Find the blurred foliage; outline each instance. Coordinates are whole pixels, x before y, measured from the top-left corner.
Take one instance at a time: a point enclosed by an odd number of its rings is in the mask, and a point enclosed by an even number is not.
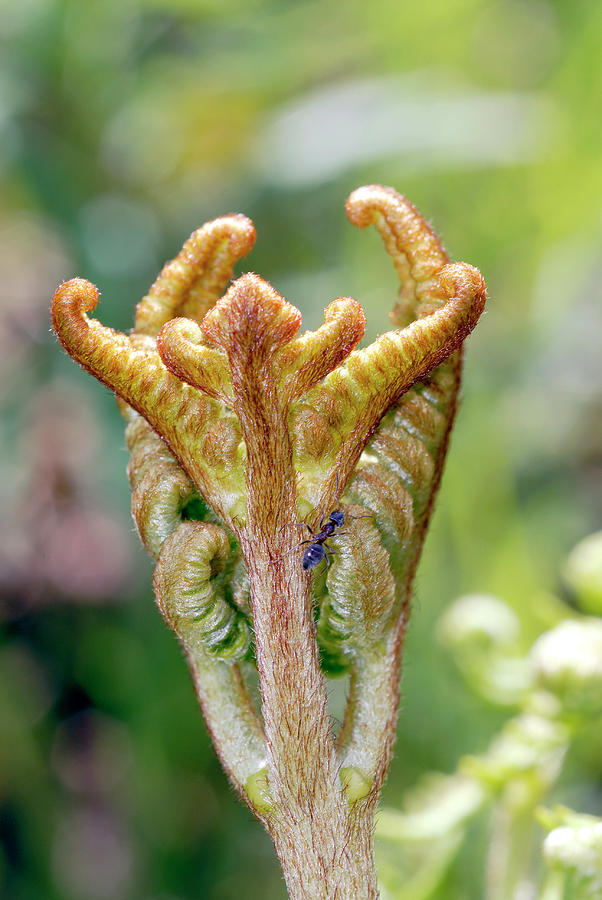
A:
[[[484,883],[477,894],[491,900],[531,897],[541,900],[599,900],[602,883],[602,819],[557,806],[551,811],[542,806],[560,779],[570,746],[580,739],[598,752],[602,730],[602,620],[583,616],[557,602],[560,623],[538,637],[524,658],[515,653],[520,630],[516,616],[501,600],[490,596],[472,595],[457,599],[445,612],[438,628],[441,640],[449,647],[469,686],[485,700],[512,708],[519,713],[506,721],[484,753],[462,757],[453,775],[429,773],[405,796],[401,809],[382,809],[376,824],[376,849],[383,900],[425,900],[444,895],[446,877],[463,844],[468,844],[472,822],[479,814],[489,833],[486,861],[482,856]],[[489,667],[483,665],[485,648],[493,664]],[[543,842],[541,828],[550,833]]]
[[[59,280],[78,274],[96,282],[104,293],[97,315],[115,328],[130,328],[135,303],[191,230],[216,215],[242,211],[256,222],[259,242],[243,267],[262,273],[316,326],[324,306],[337,296],[353,295],[367,308],[369,336],[385,329],[396,280],[376,235],[351,229],[342,210],[346,195],[360,183],[390,183],[411,199],[443,235],[451,255],[480,266],[490,287],[489,312],[469,342],[463,400],[435,520],[418,577],[416,606],[407,648],[398,751],[384,799],[393,807],[425,771],[452,771],[460,755],[484,751],[504,714],[482,698],[468,696],[433,637],[434,623],[455,595],[476,591],[505,597],[519,620],[524,650],[557,620],[554,589],[570,594],[575,580],[558,585],[558,562],[581,537],[601,526],[602,392],[600,273],[601,123],[593,93],[602,80],[602,5],[595,0],[434,0],[430,3],[291,0],[4,0],[0,14],[0,177],[4,199],[0,220],[0,507],[0,574],[2,638],[0,662],[0,893],[12,900],[174,900],[284,897],[284,887],[267,838],[234,799],[213,757],[181,655],[153,606],[149,565],[130,531],[122,424],[109,394],[73,366],[48,332],[48,301]],[[558,801],[599,815],[600,752],[591,740],[575,745],[558,788]],[[480,895],[481,865],[476,852],[460,855],[446,879],[445,900]],[[334,683],[333,714],[343,685]]]

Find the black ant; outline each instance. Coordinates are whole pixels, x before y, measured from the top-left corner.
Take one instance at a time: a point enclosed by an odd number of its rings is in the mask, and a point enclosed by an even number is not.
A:
[[[298,523],[299,527],[303,526],[309,529],[312,538],[301,542],[298,546],[309,544],[302,557],[302,565],[304,570],[310,570],[318,566],[325,557],[328,565],[332,562],[327,551],[334,554],[334,550],[325,542],[335,534],[335,530],[343,526],[346,516],[339,507],[330,513],[326,522],[323,527],[326,514],[322,515],[318,528],[318,532],[314,532],[306,522]],[[335,504],[338,504],[339,486],[339,481],[337,472],[336,482]],[[371,514],[364,516],[348,516],[348,518],[372,518]],[[337,532],[341,534],[345,532]]]

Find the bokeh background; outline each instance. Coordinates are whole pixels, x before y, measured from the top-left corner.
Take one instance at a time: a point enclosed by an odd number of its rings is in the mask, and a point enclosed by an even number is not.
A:
[[[403,710],[394,765],[384,801],[394,807],[423,771],[452,771],[460,754],[482,750],[506,714],[470,696],[434,635],[441,610],[462,592],[490,591],[512,604],[529,639],[546,627],[550,594],[567,592],[559,573],[562,559],[578,539],[602,525],[601,86],[602,5],[596,0],[438,0],[425,3],[366,0],[3,0],[0,11],[0,396],[3,426],[0,447],[0,625],[0,894],[12,900],[208,900],[284,898],[284,888],[268,839],[234,798],[212,753],[180,652],[153,605],[150,562],[137,543],[130,520],[123,427],[111,395],[68,360],[49,330],[48,302],[59,281],[77,274],[96,282],[103,293],[97,316],[119,330],[131,327],[134,305],[193,228],[218,215],[243,211],[257,224],[258,244],[239,270],[257,270],[303,312],[306,326],[315,327],[330,299],[353,295],[367,308],[369,337],[384,329],[396,292],[395,274],[376,233],[353,230],[342,209],[347,193],[363,183],[390,183],[412,200],[441,235],[452,257],[478,265],[489,283],[489,309],[469,342],[463,400],[436,515],[418,576],[415,609],[406,654]],[[558,797],[600,813],[600,752],[576,750]],[[484,832],[477,831],[446,882],[445,898],[480,897]]]

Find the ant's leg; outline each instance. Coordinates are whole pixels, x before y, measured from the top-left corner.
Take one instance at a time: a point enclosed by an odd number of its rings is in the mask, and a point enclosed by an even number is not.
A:
[[[284,554],[285,555],[289,555],[297,550],[302,546],[307,544],[311,544],[314,542],[311,540],[305,540],[300,542],[300,543],[296,545]]]
[[[331,563],[331,560],[326,550],[324,550],[324,560],[326,564],[324,570],[323,568],[323,572],[326,572],[328,568]]]
[[[339,490],[339,477],[337,471],[336,476],[336,488],[334,506],[336,510],[338,508]],[[320,532],[321,531],[323,523],[325,519],[330,517],[330,513],[328,517],[325,512],[320,519],[319,528]]]
[[[307,528],[312,536],[314,533],[313,531],[307,522],[299,522],[299,523],[295,523],[297,528],[298,527],[303,527]]]
[[[301,546],[314,543],[312,540],[304,540],[287,551],[280,557],[270,562],[270,565],[278,560],[284,559],[284,557],[289,555],[297,551]]]
[[[330,558],[329,553],[333,556],[338,552],[333,549],[334,548],[324,546],[323,544],[324,549],[325,557],[327,561],[327,566],[331,565],[333,560]]]
[[[328,553],[335,555],[338,551],[334,550],[331,546],[325,543],[321,546],[323,546],[324,552],[329,564],[331,564],[332,561],[328,555]]]

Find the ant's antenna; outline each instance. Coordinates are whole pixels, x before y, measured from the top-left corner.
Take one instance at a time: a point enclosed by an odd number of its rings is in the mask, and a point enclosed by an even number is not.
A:
[[[374,519],[374,514],[370,514],[357,516],[353,516],[347,513],[345,515],[345,519],[354,519],[369,518]],[[339,498],[339,477],[337,471],[336,476],[336,485],[335,504],[338,508]]]

